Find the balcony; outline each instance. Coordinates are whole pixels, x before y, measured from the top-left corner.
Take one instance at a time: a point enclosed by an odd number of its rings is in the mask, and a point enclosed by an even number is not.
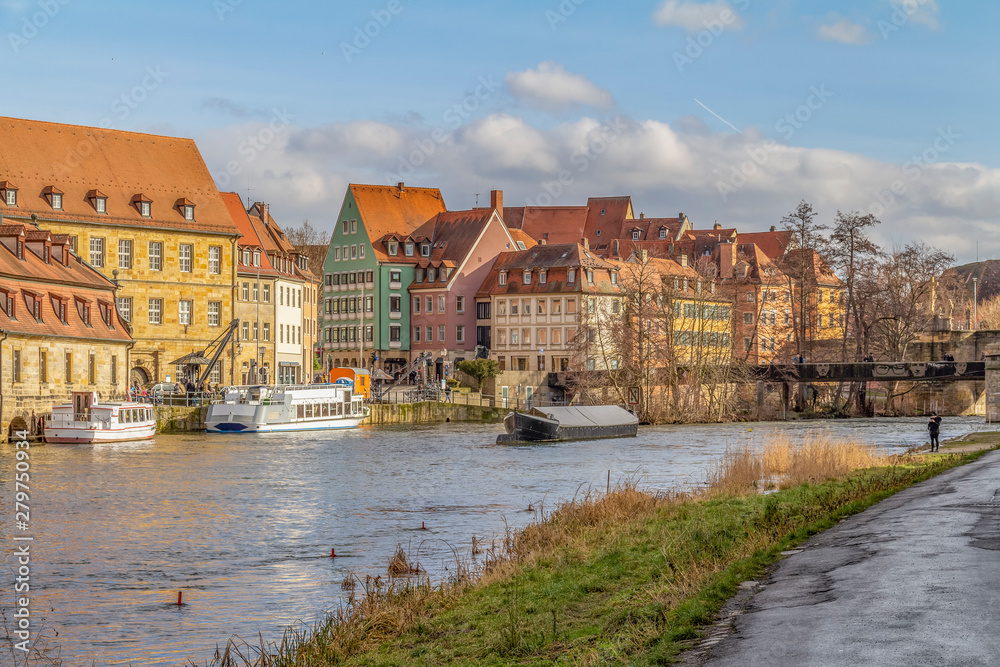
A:
[[[364,283],[364,286],[366,290],[373,290],[374,288],[374,282],[372,281],[368,281]]]
[[[401,312],[399,311],[390,311],[389,314],[389,318],[393,320],[397,320],[401,319]]]
[[[401,341],[390,341],[389,344],[389,348],[392,349],[401,349],[402,345],[401,346]]]
[[[392,289],[396,290],[401,289],[402,285],[400,281],[390,281],[389,284],[389,288]]]

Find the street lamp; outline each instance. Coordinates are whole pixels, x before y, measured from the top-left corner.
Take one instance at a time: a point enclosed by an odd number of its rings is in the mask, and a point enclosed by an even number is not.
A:
[[[977,283],[978,279],[974,277],[973,279],[974,293],[974,298],[973,319],[974,323],[971,328],[974,330],[978,330],[978,312],[977,314],[978,298]]]

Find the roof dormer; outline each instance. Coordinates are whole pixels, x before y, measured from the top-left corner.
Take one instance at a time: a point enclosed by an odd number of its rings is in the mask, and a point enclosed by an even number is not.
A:
[[[54,210],[63,210],[63,191],[51,185],[46,187],[42,190],[42,194],[46,199],[50,206]]]
[[[97,189],[88,190],[87,197],[89,202],[96,212],[100,214],[107,214],[107,195]]]
[[[186,198],[180,198],[175,203],[175,208],[179,211],[186,221],[194,221],[194,216],[195,204]]]
[[[11,181],[5,180],[0,182],[0,196],[2,196],[2,201],[8,206],[15,207],[18,205],[17,200],[18,187]]]
[[[141,216],[146,218],[151,217],[151,206],[152,200],[143,194],[140,193],[133,196],[131,202]]]

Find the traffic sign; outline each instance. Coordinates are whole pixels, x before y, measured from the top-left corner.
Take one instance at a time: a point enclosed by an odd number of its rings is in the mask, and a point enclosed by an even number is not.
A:
[[[639,399],[640,395],[640,389],[637,387],[628,387],[627,390],[627,403],[630,405],[638,405],[640,401]]]

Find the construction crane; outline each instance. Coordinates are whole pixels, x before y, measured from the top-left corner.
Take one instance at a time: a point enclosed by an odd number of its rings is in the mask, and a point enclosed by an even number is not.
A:
[[[197,380],[196,386],[200,387],[208,378],[212,370],[215,366],[233,335],[238,330],[240,319],[233,319],[226,329],[199,354],[203,357],[209,358],[209,362]]]

